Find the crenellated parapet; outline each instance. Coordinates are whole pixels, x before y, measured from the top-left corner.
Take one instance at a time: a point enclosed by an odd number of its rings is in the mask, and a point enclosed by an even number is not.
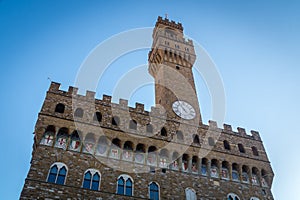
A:
[[[181,23],[178,22],[177,24],[175,21],[171,20],[171,21],[167,18],[163,19],[160,15],[158,18],[155,26],[157,27],[158,26],[161,24],[165,25],[166,26],[171,27],[175,29],[177,29],[183,31],[183,27]]]
[[[126,111],[142,114],[149,117],[153,117],[157,116],[158,118],[162,114],[162,110],[160,108],[152,106],[150,111],[145,110],[144,104],[140,103],[135,103],[135,107],[130,107],[128,104],[128,100],[124,99],[119,99],[118,103],[112,103],[112,97],[108,95],[103,95],[101,100],[95,98],[96,93],[92,91],[86,91],[86,95],[81,95],[76,92],[78,92],[78,88],[70,86],[67,91],[60,90],[60,83],[52,82],[48,91],[49,92],[57,94],[76,99],[77,100],[85,102],[95,102],[95,104],[99,104],[119,109],[128,110]],[[238,127],[236,131],[233,130],[231,125],[227,124],[223,124],[222,128],[218,127],[217,121],[209,120],[208,125],[202,124],[200,122],[199,126],[203,128],[211,131],[217,133],[215,134],[222,133],[229,134],[235,136],[261,141],[260,137],[259,132],[252,130],[248,134],[244,128]]]

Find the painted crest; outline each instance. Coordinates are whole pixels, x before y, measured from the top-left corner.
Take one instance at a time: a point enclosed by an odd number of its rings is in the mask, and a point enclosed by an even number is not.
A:
[[[211,170],[211,177],[219,178],[217,177],[219,177],[217,168],[216,167],[212,167]]]
[[[49,146],[52,146],[54,137],[52,134],[44,134],[46,135],[42,138],[41,143],[42,144]]]
[[[192,172],[194,173],[198,173],[197,163],[193,162],[192,165]]]
[[[184,161],[182,164],[182,170],[183,172],[187,172],[188,170],[188,165],[187,161]]]
[[[203,175],[207,175],[207,169],[206,165],[202,165],[201,168],[201,174]]]
[[[167,158],[163,157],[160,157],[159,162],[159,167],[164,168],[168,168],[168,163]]]
[[[178,165],[178,161],[176,160],[175,159],[172,163],[171,168],[174,170],[178,170],[179,169]]]
[[[110,157],[117,159],[119,159],[119,149],[113,148],[110,150]]]
[[[99,155],[105,155],[107,149],[107,145],[105,144],[99,144],[97,147],[96,154]]]
[[[58,138],[56,144],[55,145],[56,147],[66,149],[67,143],[67,138],[63,137],[59,137],[61,138]]]
[[[143,164],[144,162],[144,154],[142,153],[139,153],[135,154],[135,162],[138,163]]]
[[[123,160],[132,161],[133,157],[133,152],[132,151],[128,151],[124,150],[122,156],[122,158]]]
[[[153,153],[149,153],[147,158],[147,162],[148,164],[154,166],[152,165],[156,165],[157,161],[156,160],[156,154]]]
[[[228,179],[229,177],[228,170],[226,168],[222,168],[221,174],[223,179]]]

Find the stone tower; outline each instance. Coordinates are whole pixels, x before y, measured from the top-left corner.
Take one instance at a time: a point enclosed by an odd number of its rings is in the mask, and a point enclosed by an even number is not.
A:
[[[201,122],[201,118],[194,80],[192,70],[193,65],[196,59],[194,47],[192,41],[184,38],[183,29],[182,25],[173,21],[165,20],[159,17],[156,23],[153,33],[153,40],[152,49],[149,53],[149,73],[155,78],[155,96],[156,104],[162,105],[168,113],[168,117],[173,119],[192,120],[196,125]]]
[[[52,81],[36,123],[31,165],[21,195],[20,199],[177,199],[254,200],[273,199],[271,188],[274,175],[258,131],[251,131],[250,136],[242,127],[235,131],[225,123],[221,129],[214,121],[209,121],[208,125],[202,123],[192,70],[196,57],[192,41],[184,38],[182,24],[159,17],[154,28],[152,49],[149,53],[149,73],[155,78],[155,97],[157,106],[151,108],[151,111],[146,111],[143,104],[137,102],[135,107],[128,107],[128,100],[120,99],[119,103],[111,103],[111,96],[103,95],[103,99],[95,99],[95,92],[87,91],[85,96],[77,94],[78,89],[70,86],[67,92],[60,89],[60,84]]]

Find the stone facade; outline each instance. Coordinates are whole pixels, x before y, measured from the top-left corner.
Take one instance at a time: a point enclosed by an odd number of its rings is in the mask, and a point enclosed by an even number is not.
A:
[[[59,83],[52,82],[48,91],[36,124],[31,166],[21,194],[20,199],[150,199],[149,184],[153,182],[158,186],[158,192],[160,199],[186,199],[188,188],[195,192],[197,199],[230,199],[229,194],[237,195],[241,199],[273,199],[271,188],[274,175],[262,142],[258,132],[252,130],[249,136],[242,127],[234,132],[230,125],[225,124],[220,129],[214,121],[210,121],[208,125],[202,123],[197,99],[189,98],[184,98],[195,107],[197,117],[192,120],[183,120],[172,111],[171,103],[176,101],[177,95],[166,95],[168,89],[158,85],[158,80],[168,82],[168,76],[157,76],[159,64],[163,64],[177,70],[188,80],[194,93],[195,88],[191,69],[195,59],[192,41],[182,40],[182,25],[159,17],[154,30],[153,47],[149,55],[149,71],[156,80],[156,103],[162,105],[165,109],[158,107],[152,107],[150,111],[146,111],[143,104],[137,103],[135,108],[128,107],[128,101],[121,99],[118,104],[111,102],[111,97],[106,95],[101,99],[95,99],[95,92],[87,91],[85,96],[77,94],[78,89],[70,86],[68,91],[61,91]],[[95,189],[83,187],[88,168],[97,170],[100,174],[99,186]],[[119,193],[118,181],[120,177],[128,177],[133,182],[130,187],[131,195],[127,196]],[[65,178],[60,184],[58,180],[60,167],[54,183],[50,181],[51,173],[50,169],[56,166],[55,163],[60,163],[66,168],[66,173],[61,176]],[[180,37],[175,40],[164,36],[167,40],[158,42],[162,38],[156,30],[167,27],[176,32]],[[171,59],[168,51],[174,51],[179,48],[189,52],[185,57],[183,51],[179,59]],[[156,42],[175,45],[167,50],[167,57],[165,50],[157,46]],[[183,92],[185,86],[175,83]]]

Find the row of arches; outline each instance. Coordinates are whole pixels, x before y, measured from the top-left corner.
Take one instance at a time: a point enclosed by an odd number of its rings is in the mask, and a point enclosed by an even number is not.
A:
[[[178,130],[177,130],[175,134],[175,140],[180,143],[185,143],[184,133],[183,135],[182,131]],[[165,127],[162,127],[159,132],[159,135],[164,138],[168,138],[170,135],[172,136]],[[192,145],[200,146],[200,140],[198,135],[193,133],[192,138]],[[135,131],[137,130],[137,121],[133,120],[130,120],[128,126],[129,129]],[[120,124],[120,118],[117,116],[113,116],[111,119],[111,124],[114,126],[119,126]],[[223,143],[224,150],[229,151],[233,150],[230,144],[227,140],[224,140]],[[96,121],[101,122],[102,120],[102,115],[99,111],[94,114],[93,120]],[[212,137],[208,137],[207,141],[208,145],[212,147],[216,145],[216,140]],[[146,133],[149,134],[153,134],[153,125],[151,124],[146,124]],[[237,146],[239,152],[246,155],[246,151],[243,145],[244,144],[238,143]],[[77,108],[75,111],[74,115],[78,117],[82,117],[83,115],[83,111],[81,108]],[[258,149],[254,146],[251,147],[252,153],[252,155],[257,156],[259,156]],[[57,110],[63,109],[61,107],[65,108],[63,104],[59,103],[56,107],[56,111]]]
[[[82,118],[84,115],[84,111],[83,109],[79,107],[80,108],[76,108],[74,112],[74,117],[78,118]],[[58,113],[63,113],[65,112],[65,108],[66,106],[62,103],[58,103],[55,108],[55,112]],[[101,122],[102,120],[102,114],[99,112],[95,112],[94,117],[93,115],[93,120],[96,121],[97,121]]]
[[[74,117],[77,118],[83,118],[84,114],[84,110],[81,108],[76,108],[74,113]],[[65,105],[61,103],[58,103],[55,108],[55,112],[60,113],[64,113],[65,109]],[[93,121],[102,122],[102,113],[98,111],[94,113],[93,117]],[[116,116],[113,116],[111,119],[111,124],[114,126],[119,126],[120,124],[120,117]],[[133,130],[137,130],[137,122],[134,120],[130,120],[129,125],[128,124],[129,129]],[[147,124],[146,127],[146,132],[149,133],[153,133],[153,127],[151,124]]]
[[[188,61],[191,61],[191,56],[188,54],[184,54],[184,52],[182,56],[181,52],[174,51],[173,53],[172,49],[169,49],[165,48],[164,53],[164,58],[166,61],[168,57],[170,62],[171,60],[172,62],[172,58],[176,63],[179,63],[181,65],[186,65],[184,64]],[[178,50],[181,47],[174,45],[176,46]],[[168,44],[168,42],[165,43]],[[186,48],[185,50],[187,50]]]
[[[54,126],[48,126],[48,127],[41,141],[41,144],[69,150],[91,154],[104,157],[126,161],[148,166],[174,170],[206,176],[214,178],[220,178],[226,180],[231,180],[256,185],[260,185],[264,187],[268,187],[267,172],[264,170],[259,170],[255,167],[251,168],[245,165],[240,165],[236,163],[230,163],[227,161],[220,161],[216,159],[199,158],[198,156],[186,154],[180,155],[177,151],[171,152],[166,148],[160,149],[153,145],[148,145],[141,143],[135,144],[131,141],[122,141],[118,138],[115,138],[110,141],[105,136],[101,136],[96,142],[95,134],[89,133],[85,136],[83,143],[80,138],[80,131],[74,131],[69,137],[67,128],[60,128],[55,139],[54,138]]]
[[[226,139],[225,141],[224,139],[223,144],[224,149],[230,151],[232,148],[230,144]],[[240,153],[246,153],[246,151],[243,145],[244,144],[238,143],[237,146]],[[258,149],[254,146],[251,147],[252,153],[255,156],[259,156]],[[214,143],[214,141],[209,141],[209,143],[210,145]]]

